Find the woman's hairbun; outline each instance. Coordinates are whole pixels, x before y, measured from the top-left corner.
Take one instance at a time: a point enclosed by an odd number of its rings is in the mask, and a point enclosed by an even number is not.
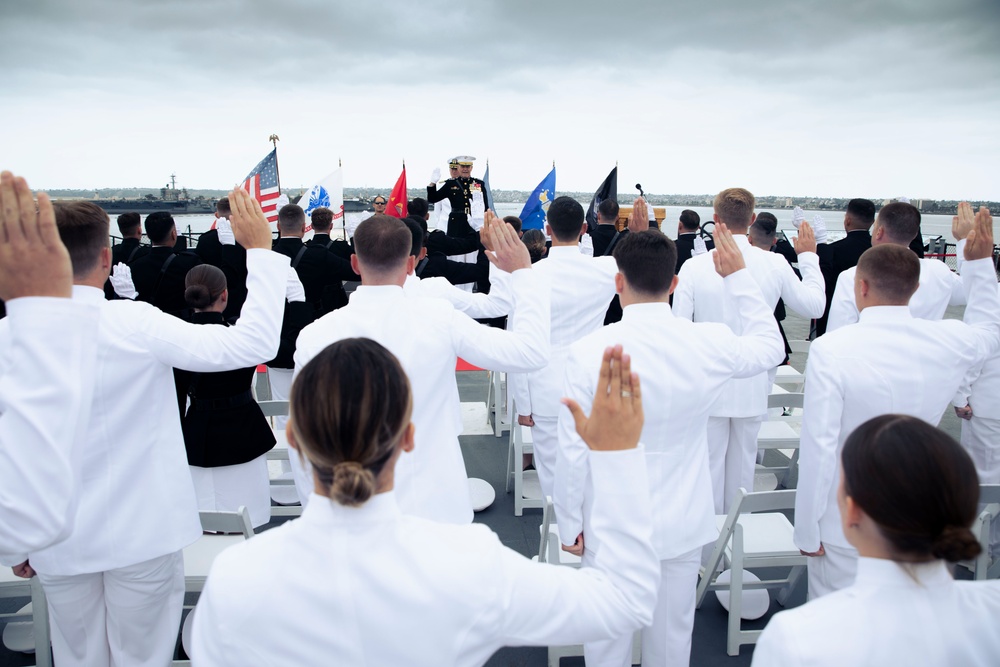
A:
[[[969,528],[962,526],[947,526],[934,541],[931,548],[932,556],[951,562],[955,562],[974,558],[980,554],[982,549],[981,545]]]
[[[213,301],[209,288],[205,285],[200,283],[190,285],[185,288],[184,297],[188,306],[192,308],[206,308],[212,305]]]
[[[330,496],[341,504],[348,506],[360,506],[370,499],[376,489],[376,480],[372,472],[355,461],[345,461],[337,464],[333,468],[332,481],[330,485]]]

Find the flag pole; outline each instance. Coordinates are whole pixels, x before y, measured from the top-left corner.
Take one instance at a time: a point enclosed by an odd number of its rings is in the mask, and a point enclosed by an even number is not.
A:
[[[276,145],[280,138],[275,134],[271,134],[268,140],[272,142],[274,148],[275,154],[275,162],[276,178],[278,186],[278,190],[279,194],[281,193],[280,178],[280,174],[278,170],[278,166],[276,150]]]

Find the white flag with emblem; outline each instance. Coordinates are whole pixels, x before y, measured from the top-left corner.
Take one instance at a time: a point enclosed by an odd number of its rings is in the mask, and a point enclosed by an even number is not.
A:
[[[330,209],[333,213],[333,230],[343,229],[345,218],[344,211],[342,169],[338,169],[304,191],[299,203],[305,212],[307,220],[306,232],[311,232],[311,214],[316,208],[325,207]]]

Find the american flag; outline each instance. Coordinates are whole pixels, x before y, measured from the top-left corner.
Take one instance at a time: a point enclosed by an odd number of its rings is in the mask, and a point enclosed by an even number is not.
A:
[[[277,170],[276,149],[274,149],[254,168],[246,178],[243,186],[260,204],[264,214],[269,222],[275,222],[278,217],[277,202],[280,192],[278,185]]]

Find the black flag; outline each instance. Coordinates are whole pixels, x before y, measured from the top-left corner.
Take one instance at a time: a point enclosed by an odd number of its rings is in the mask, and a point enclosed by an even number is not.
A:
[[[617,166],[611,170],[611,171],[598,188],[593,197],[587,212],[586,217],[588,225],[588,230],[591,231],[597,226],[597,210],[601,202],[608,198],[617,201]]]

